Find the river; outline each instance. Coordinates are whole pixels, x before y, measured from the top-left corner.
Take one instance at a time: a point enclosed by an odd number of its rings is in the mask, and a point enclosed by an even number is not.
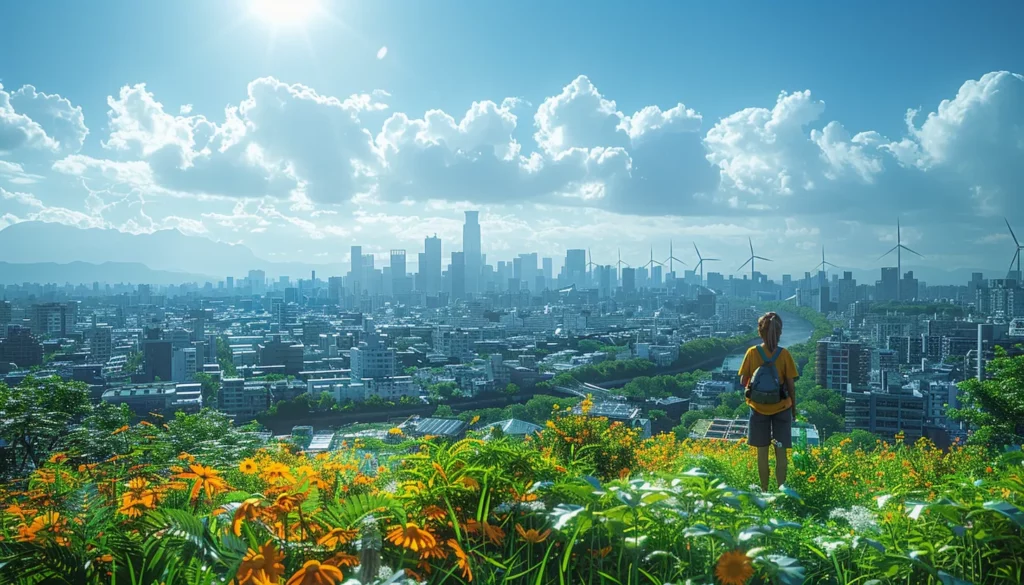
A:
[[[795,345],[808,341],[813,333],[814,327],[810,322],[794,314],[780,312],[783,322],[783,331],[780,343],[783,347]],[[720,370],[727,371],[737,372],[741,364],[746,350],[726,357]]]

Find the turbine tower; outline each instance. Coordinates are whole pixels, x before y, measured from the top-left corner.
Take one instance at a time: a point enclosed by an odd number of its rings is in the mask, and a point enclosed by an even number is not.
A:
[[[751,281],[753,282],[755,279],[755,259],[767,261],[773,261],[767,258],[755,255],[754,250],[752,246],[752,241],[748,236],[748,242],[750,249],[751,255],[737,270],[738,273],[741,270],[749,263],[751,268]]]
[[[621,253],[620,249],[617,249],[617,255],[618,259],[616,264],[617,270],[617,280],[621,283],[621,270],[622,266],[630,267],[629,264],[621,260]]]
[[[894,251],[897,251],[897,277],[896,298],[897,302],[901,300],[901,284],[902,276],[901,251],[905,250],[923,258],[923,256],[915,251],[903,245],[901,241],[901,231],[899,219],[897,217],[897,245],[878,258],[880,260]]]
[[[1024,246],[1021,245],[1017,239],[1007,219],[1003,218],[1010,233],[1016,247],[1015,249],[1015,253],[1012,258],[1010,264],[1010,270],[1012,271],[1015,263],[1016,265],[1015,278],[1020,282],[1021,276],[1021,252],[1024,251]]]
[[[719,261],[719,259],[711,258],[706,258],[702,257],[697,247],[695,241],[693,244],[698,258],[698,262],[695,266],[695,270],[700,269],[700,277],[701,281],[699,285],[704,286],[704,273],[703,266],[704,262],[711,261]]]
[[[832,266],[830,267],[839,268],[834,264],[826,261],[825,256],[825,250],[823,245],[822,248],[822,261],[811,270],[817,271],[820,268],[825,274],[825,279],[827,283],[827,267]]]
[[[588,246],[587,253],[587,259],[586,270],[588,277],[588,286],[594,282],[593,275],[593,268],[599,266],[592,262],[592,257],[591,252]]]
[[[669,263],[669,272],[674,275],[674,268],[673,261],[680,261],[685,267],[686,263],[680,259],[674,257],[673,247],[673,243],[670,239],[670,255],[665,262]]]

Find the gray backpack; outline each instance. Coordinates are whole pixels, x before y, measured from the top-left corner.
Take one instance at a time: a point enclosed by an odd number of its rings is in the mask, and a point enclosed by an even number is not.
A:
[[[781,353],[782,348],[778,346],[771,358],[766,354],[761,346],[755,346],[764,363],[755,371],[749,387],[751,401],[760,404],[776,404],[782,400],[782,388],[777,367],[775,362]]]

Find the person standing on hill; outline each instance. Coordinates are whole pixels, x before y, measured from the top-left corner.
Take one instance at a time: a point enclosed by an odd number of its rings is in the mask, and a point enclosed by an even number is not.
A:
[[[739,371],[741,384],[745,389],[746,402],[751,409],[748,427],[748,444],[757,448],[758,471],[761,489],[768,492],[769,474],[769,446],[774,443],[776,456],[776,476],[777,486],[782,486],[786,480],[788,463],[787,454],[792,447],[792,425],[796,415],[795,381],[798,377],[797,368],[791,355],[786,349],[779,346],[783,326],[781,317],[776,312],[769,312],[758,319],[758,332],[763,343],[748,348]]]

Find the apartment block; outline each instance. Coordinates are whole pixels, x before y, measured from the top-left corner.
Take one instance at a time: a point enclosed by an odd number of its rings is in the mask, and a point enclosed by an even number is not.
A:
[[[815,376],[816,384],[824,388],[842,391],[867,388],[870,378],[871,350],[860,342],[854,341],[840,341],[831,338],[818,341],[816,348]]]
[[[917,391],[900,389],[890,393],[870,391],[866,392],[845,392],[846,408],[846,432],[857,430],[868,431],[890,440],[900,431],[904,431],[906,443],[911,443],[922,436],[925,416],[925,398]]]

